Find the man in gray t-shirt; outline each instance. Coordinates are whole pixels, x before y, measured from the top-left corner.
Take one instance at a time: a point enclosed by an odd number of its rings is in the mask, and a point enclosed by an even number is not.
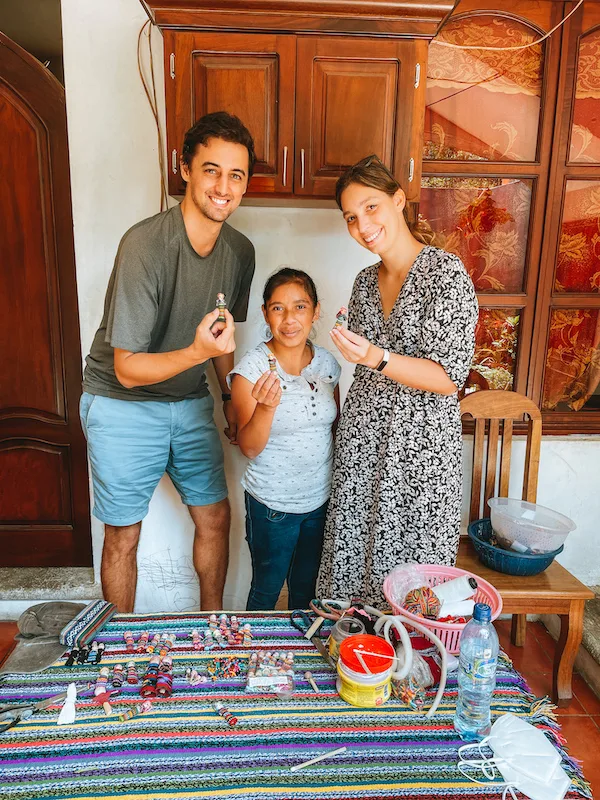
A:
[[[104,597],[124,612],[133,611],[137,576],[136,557],[141,525],[156,485],[166,470],[196,524],[192,559],[200,580],[202,610],[220,608],[227,569],[230,514],[221,445],[213,419],[213,405],[204,374],[208,360],[212,360],[222,391],[228,438],[235,444],[236,426],[225,377],[233,367],[234,321],[245,321],[254,264],[254,248],[248,239],[225,222],[245,193],[255,160],[252,137],[240,120],[223,111],[202,117],[186,134],[180,171],[187,184],[183,203],[135,225],[122,238],[107,290],[103,318],[86,360],[80,414],[88,445],[94,492],[94,515],[106,523],[101,572]],[[215,305],[217,293],[224,293],[228,307],[221,316]]]

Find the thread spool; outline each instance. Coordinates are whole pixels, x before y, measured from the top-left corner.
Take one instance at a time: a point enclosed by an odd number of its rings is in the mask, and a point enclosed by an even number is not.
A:
[[[456,602],[464,600],[473,596],[478,587],[476,579],[472,576],[464,575],[459,577],[436,585],[432,590],[442,604],[449,602]]]

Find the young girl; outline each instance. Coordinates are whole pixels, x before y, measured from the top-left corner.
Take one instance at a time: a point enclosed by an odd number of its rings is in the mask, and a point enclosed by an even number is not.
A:
[[[321,555],[324,524],[330,490],[333,449],[333,428],[339,412],[339,364],[327,350],[311,343],[308,338],[313,324],[319,317],[319,304],[314,281],[303,271],[285,268],[270,277],[264,288],[262,312],[270,331],[269,339],[246,354],[228,376],[238,423],[237,439],[242,452],[250,459],[242,480],[245,491],[246,533],[252,559],[253,574],[247,605],[247,610],[266,610],[274,608],[284,582],[287,578],[290,608],[306,608],[315,595],[315,583]]]
[[[382,589],[383,578],[398,564],[414,562],[454,565],[458,548],[462,475],[461,460],[461,425],[457,392],[466,380],[473,355],[478,306],[473,284],[459,258],[414,238],[403,215],[406,198],[397,181],[375,155],[354,164],[338,181],[335,195],[351,236],[374,255],[373,264],[357,274],[349,306],[348,329],[336,328],[330,333],[343,358],[358,365],[345,403],[336,440],[333,480],[317,594],[325,598],[358,596],[373,605],[385,605]]]

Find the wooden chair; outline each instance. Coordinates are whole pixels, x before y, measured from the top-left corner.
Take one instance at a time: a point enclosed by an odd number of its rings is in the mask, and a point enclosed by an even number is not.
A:
[[[528,425],[522,499],[536,503],[542,427],[541,411],[529,398],[515,392],[502,390],[474,391],[462,400],[460,406],[462,418],[469,414],[475,422],[469,522],[489,516],[488,500],[496,496],[508,498],[513,430],[513,423],[527,421]],[[526,626],[526,615],[513,615],[511,637],[514,644],[522,646],[525,640]],[[499,476],[497,470],[499,444],[501,445]],[[485,445],[485,434],[488,426],[487,449]],[[485,481],[482,493],[482,481],[485,468]]]
[[[512,614],[511,638],[514,644],[521,646],[525,643],[526,613],[559,614],[561,629],[555,652],[553,670],[553,699],[561,706],[567,706],[572,698],[572,674],[574,661],[582,638],[584,605],[586,600],[594,598],[594,593],[555,560],[542,574],[529,577],[517,577],[503,574],[485,567],[479,560],[469,539],[462,537],[456,566],[479,575],[496,587],[502,596],[504,612]],[[469,521],[490,515],[487,502],[492,496],[508,496],[513,429],[515,422],[527,421],[527,440],[522,498],[532,502],[536,501],[542,423],[540,411],[531,400],[515,392],[488,390],[469,394],[461,402],[461,415],[474,418],[473,477],[471,491]],[[500,445],[500,469],[497,475],[498,449]],[[487,427],[487,448],[485,441]]]

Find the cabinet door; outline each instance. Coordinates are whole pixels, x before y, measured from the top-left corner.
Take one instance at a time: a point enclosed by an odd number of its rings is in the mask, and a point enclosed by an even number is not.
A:
[[[377,154],[396,177],[406,192],[409,200],[417,200],[419,192],[427,48],[427,42],[352,38],[298,37],[297,53],[295,193],[299,195],[330,196],[334,194],[336,180],[346,168],[367,155]]]
[[[165,65],[167,128],[167,139],[169,159],[169,192],[175,195],[185,193],[185,184],[180,175],[179,160],[185,133],[198,118],[207,113],[224,110],[236,115],[243,121],[254,137],[257,161],[248,192],[258,194],[284,194],[292,192],[292,168],[294,141],[295,37],[266,34],[195,33],[165,31]]]

